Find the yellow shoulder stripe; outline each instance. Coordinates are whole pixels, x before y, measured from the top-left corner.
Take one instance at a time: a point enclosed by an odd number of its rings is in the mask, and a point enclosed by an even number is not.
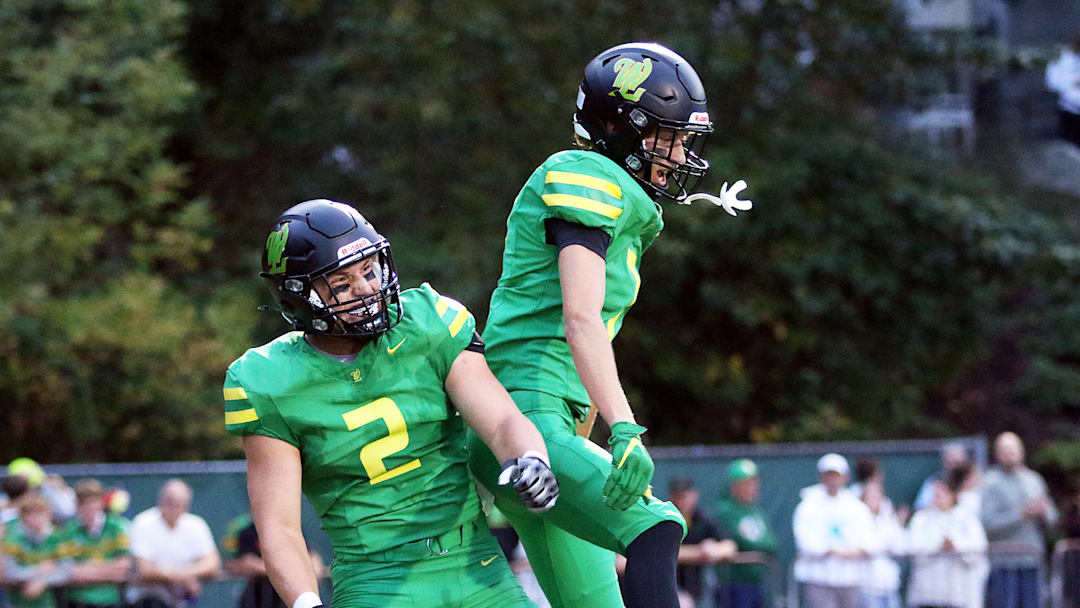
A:
[[[575,173],[556,171],[548,171],[545,177],[545,183],[553,183],[582,186],[588,188],[601,191],[617,199],[621,199],[622,192],[621,187],[616,184],[606,180],[592,176]]]
[[[614,219],[619,217],[623,211],[621,208],[580,196],[565,194],[544,194],[541,198],[547,206],[564,206],[577,208],[597,213],[606,217]]]
[[[449,326],[449,331],[452,338],[457,335],[465,323],[469,315],[468,310],[462,309],[457,314]]]
[[[247,409],[225,413],[225,421],[227,425],[236,424],[240,424],[254,421],[259,419],[259,416],[254,408],[249,408]]]
[[[437,314],[441,317],[445,313],[449,306],[445,298],[440,296],[436,303],[436,306],[435,306]]]
[[[223,392],[224,400],[229,401],[247,399],[247,395],[245,389],[242,387],[224,387]]]

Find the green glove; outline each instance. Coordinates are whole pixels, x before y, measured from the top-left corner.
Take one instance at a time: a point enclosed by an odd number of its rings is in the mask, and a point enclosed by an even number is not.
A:
[[[623,420],[611,426],[611,435],[608,441],[608,445],[613,457],[612,468],[603,489],[605,504],[612,509],[625,510],[635,503],[647,491],[654,472],[654,465],[639,437],[647,428]]]

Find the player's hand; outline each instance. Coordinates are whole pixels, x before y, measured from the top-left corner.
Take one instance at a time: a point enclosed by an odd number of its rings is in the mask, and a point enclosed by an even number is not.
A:
[[[626,510],[645,493],[654,473],[654,465],[639,437],[647,428],[627,421],[621,421],[611,425],[611,436],[607,442],[613,458],[611,471],[603,489],[604,502],[608,507],[619,510]]]
[[[537,452],[527,452],[523,457],[510,460],[505,463],[498,478],[498,485],[503,486],[512,484],[523,503],[531,512],[540,513],[548,510],[554,506],[559,494],[559,487],[554,475],[549,466]]]

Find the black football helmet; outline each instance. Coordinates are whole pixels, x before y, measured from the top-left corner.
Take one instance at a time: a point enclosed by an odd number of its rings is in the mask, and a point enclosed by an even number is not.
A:
[[[708,170],[710,164],[700,155],[707,136],[713,129],[706,107],[706,95],[700,79],[691,65],[678,54],[657,43],[628,43],[608,49],[596,57],[586,66],[584,79],[580,85],[574,122],[575,136],[587,141],[590,147],[624,167],[648,192],[676,200],[683,200],[695,189]],[[663,187],[653,184],[650,178],[653,163],[668,171],[667,185]],[[675,137],[683,137],[684,161],[672,157]],[[648,147],[643,140],[655,133],[663,133],[660,129],[673,129],[666,142],[660,136]]]
[[[371,337],[387,331],[400,321],[402,314],[399,279],[394,266],[389,243],[358,211],[349,205],[324,199],[304,201],[288,209],[278,218],[267,239],[263,254],[261,276],[267,279],[282,316],[296,329],[304,332],[343,337]],[[380,289],[362,297],[340,300],[330,285],[329,274],[373,257],[372,273],[380,280]],[[317,289],[317,285],[328,298],[327,302]]]

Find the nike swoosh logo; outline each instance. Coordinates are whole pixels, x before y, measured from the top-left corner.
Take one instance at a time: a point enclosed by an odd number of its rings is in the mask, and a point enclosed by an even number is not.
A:
[[[629,441],[627,448],[624,452],[622,457],[616,468],[620,468],[621,469],[626,460],[631,453],[634,449],[639,447],[643,450],[645,450],[639,438],[635,437]]]
[[[387,347],[387,352],[389,355],[393,355],[404,342],[405,340],[406,342],[407,337],[404,337],[398,344],[391,348],[392,347]]]
[[[493,562],[497,557],[498,556],[492,556],[492,557],[486,560],[481,560],[481,566],[486,566]]]

